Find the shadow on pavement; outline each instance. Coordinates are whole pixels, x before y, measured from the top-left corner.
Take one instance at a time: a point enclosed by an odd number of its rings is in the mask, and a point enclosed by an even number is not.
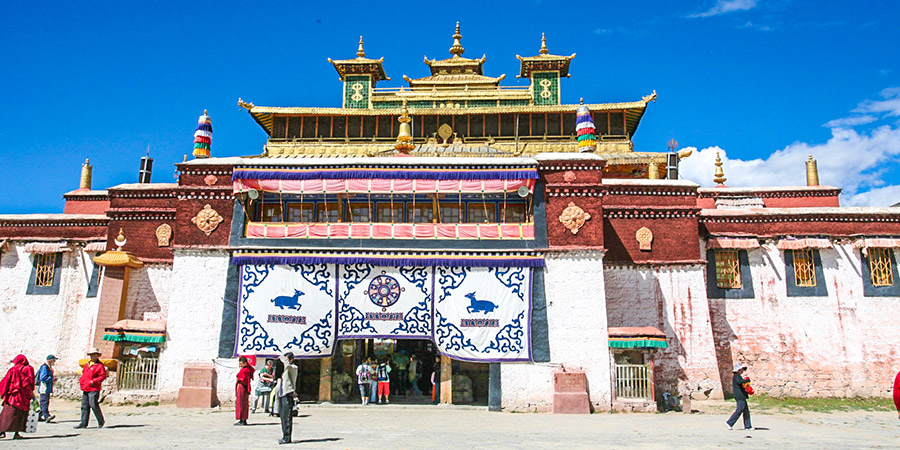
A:
[[[280,425],[280,422],[273,422],[271,423],[248,423],[245,425],[243,426],[269,426]]]
[[[344,438],[320,438],[318,439],[313,439],[295,440],[291,442],[292,444],[313,443],[330,442],[342,440]]]
[[[139,424],[122,424],[118,425],[113,425],[103,427],[106,429],[129,428],[137,428],[144,427],[147,425]]]
[[[35,436],[24,436],[19,440],[31,440],[50,439],[65,438],[69,438],[79,436],[78,434],[64,434],[62,435],[57,435]]]

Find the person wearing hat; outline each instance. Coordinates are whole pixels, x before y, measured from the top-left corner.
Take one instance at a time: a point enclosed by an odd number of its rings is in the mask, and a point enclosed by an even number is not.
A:
[[[743,374],[747,369],[743,364],[738,363],[734,366],[733,373],[733,395],[736,402],[736,410],[726,422],[727,428],[731,431],[739,418],[743,414],[744,430],[752,430],[749,407],[747,402],[748,394],[744,387],[745,381]]]
[[[41,410],[38,420],[50,423],[56,416],[49,413],[49,403],[53,388],[55,377],[53,366],[58,359],[52,354],[47,356],[45,363],[39,369],[36,378],[36,383],[38,386],[39,398],[39,402]]]
[[[91,348],[87,353],[91,360],[83,367],[83,372],[80,378],[80,386],[83,393],[81,407],[81,423],[74,428],[86,428],[92,410],[98,423],[98,428],[103,428],[105,421],[99,405],[102,383],[106,378],[108,374],[105,367],[99,358],[101,354],[100,350],[96,348]]]

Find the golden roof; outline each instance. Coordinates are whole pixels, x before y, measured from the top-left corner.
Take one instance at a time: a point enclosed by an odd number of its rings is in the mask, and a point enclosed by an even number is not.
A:
[[[440,144],[427,142],[418,137],[410,154],[414,156],[433,157],[505,157],[532,156],[543,153],[578,153],[577,141],[548,142],[544,141],[528,141],[516,143],[508,141],[463,143],[445,146]],[[338,143],[332,142],[314,143],[287,141],[269,141],[266,146],[266,153],[261,157],[280,158],[333,158],[379,156],[389,156],[395,153],[395,142],[391,139],[381,143]],[[665,154],[633,152],[631,140],[622,139],[619,140],[598,141],[596,153],[607,159],[610,164],[638,164],[652,162],[665,163]]]
[[[469,87],[496,87],[506,75],[496,78],[483,76],[483,65],[486,60],[486,56],[476,59],[465,58],[461,56],[465,51],[460,42],[461,36],[458,22],[453,36],[454,42],[450,50],[452,57],[441,60],[434,59],[430,60],[425,56],[424,63],[429,66],[432,76],[416,79],[411,79],[404,75],[404,79],[409,83],[411,88],[422,87],[432,87],[465,89]]]
[[[520,60],[520,78],[528,78],[532,72],[546,70],[555,70],[559,71],[561,77],[569,77],[568,73],[570,62],[576,55],[575,52],[569,56],[550,55],[546,43],[545,34],[542,32],[542,43],[538,56],[524,57],[516,55],[516,58]]]
[[[347,75],[373,75],[373,83],[382,80],[391,80],[386,75],[382,65],[384,57],[376,60],[365,57],[364,45],[362,36],[361,35],[357,52],[357,58],[346,60],[333,60],[328,57],[328,61],[333,64],[339,75],[341,80],[344,81]]]

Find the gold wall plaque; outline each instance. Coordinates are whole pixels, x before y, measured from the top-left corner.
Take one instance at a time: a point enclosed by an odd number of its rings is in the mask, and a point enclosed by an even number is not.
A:
[[[172,229],[170,225],[164,223],[157,228],[155,232],[158,242],[158,247],[169,247],[172,234]]]
[[[196,216],[190,220],[197,226],[197,227],[207,235],[209,235],[225,220],[216,211],[212,209],[210,205],[206,204],[202,210],[198,212]]]
[[[645,227],[641,227],[636,233],[635,237],[639,244],[640,250],[645,251],[650,251],[652,245],[653,235],[652,231]]]
[[[559,217],[559,221],[575,235],[584,226],[585,222],[591,218],[591,215],[578,206],[575,205],[574,202],[570,202]]]

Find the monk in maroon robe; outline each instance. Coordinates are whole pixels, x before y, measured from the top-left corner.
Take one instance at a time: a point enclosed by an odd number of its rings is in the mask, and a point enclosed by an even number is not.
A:
[[[895,406],[898,412],[898,419],[900,419],[900,373],[899,371],[895,378],[893,385],[893,398]]]
[[[31,401],[34,395],[35,383],[35,370],[30,366],[26,357],[20,354],[13,359],[13,367],[9,369],[7,373],[0,383],[0,396],[2,400],[3,408],[0,414],[0,438],[5,437],[7,431],[15,432],[13,439],[20,439],[19,431],[24,433]]]
[[[235,411],[237,422],[235,425],[247,425],[247,421],[249,413],[249,396],[251,389],[251,383],[254,373],[254,369],[250,366],[246,357],[240,356],[239,362],[240,369],[237,375],[236,386],[236,411]]]

